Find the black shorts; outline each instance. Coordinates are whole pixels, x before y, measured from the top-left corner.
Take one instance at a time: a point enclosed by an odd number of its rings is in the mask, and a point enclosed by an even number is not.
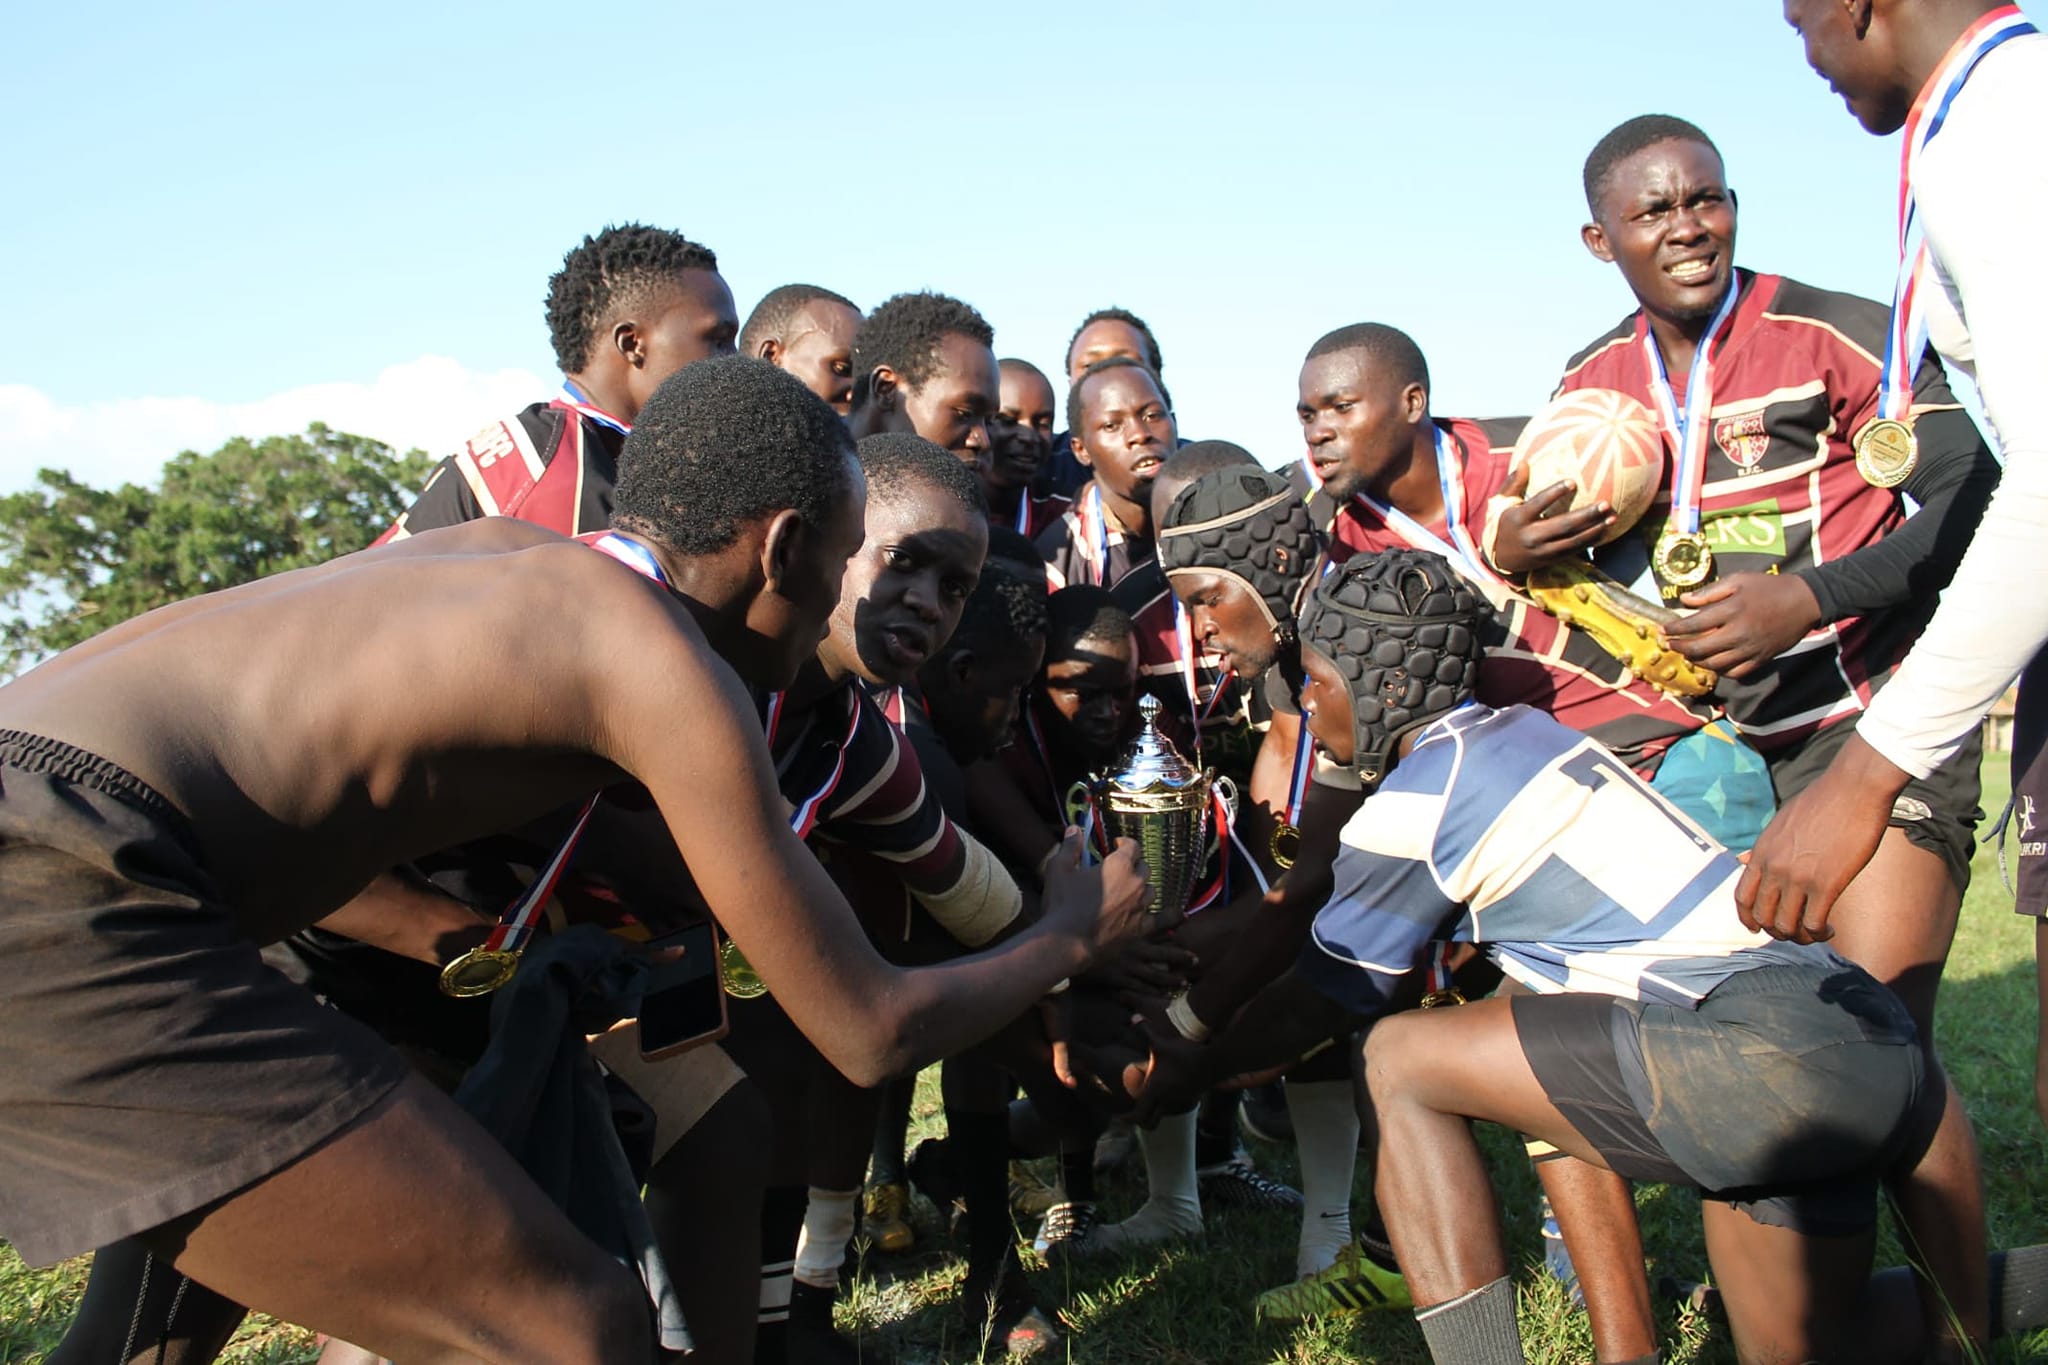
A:
[[[1537,1079],[1560,1112],[1616,1172],[1633,1180],[1695,1186],[1707,1197],[1731,1203],[1759,1222],[1827,1236],[1861,1231],[1875,1221],[1877,1185],[1886,1170],[1930,1141],[1946,1095],[1929,1080],[1912,1021],[1897,997],[1859,968],[1825,951],[1811,965],[1755,967],[1732,976],[1692,1010],[1595,994],[1516,995],[1511,1003],[1521,1043]]]
[[[68,745],[16,732],[0,732],[0,1030],[8,1058],[0,1073],[0,1230],[30,1265],[45,1265],[157,1227],[222,1199],[301,1158],[356,1122],[405,1078],[406,1065],[390,1047],[267,966],[232,918],[202,864],[186,820],[162,796],[118,766]]]
[[[2035,656],[2021,676],[2013,726],[2011,762],[2012,809],[2004,838],[2017,850],[2010,863],[2018,913],[2037,919],[2048,913],[2048,649]]]
[[[1940,857],[1957,888],[1967,890],[1977,825],[1982,821],[1980,771],[1982,756],[1981,735],[1974,730],[1955,755],[1924,779],[1912,779],[1894,803],[1890,826],[1903,829],[1911,843]],[[1855,731],[1857,716],[1830,725],[1792,746],[1766,755],[1780,807],[1819,777]]]

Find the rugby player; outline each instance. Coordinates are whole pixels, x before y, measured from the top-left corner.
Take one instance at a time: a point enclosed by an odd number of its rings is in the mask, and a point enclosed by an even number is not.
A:
[[[1837,1359],[1869,1264],[1879,1179],[1905,1192],[1908,1211],[1939,1214],[1920,1185],[1921,1158],[1943,1106],[1940,1069],[1901,1002],[1865,972],[1822,948],[1778,943],[1737,925],[1730,911],[1741,864],[1596,742],[1522,706],[1496,710],[1474,700],[1486,601],[1440,556],[1401,548],[1357,559],[1319,586],[1301,622],[1304,714],[1319,745],[1355,771],[1368,797],[1343,832],[1355,878],[1319,915],[1296,968],[1214,1037],[1195,1019],[1152,1022],[1153,1069],[1220,1076],[1252,1071],[1311,1046],[1348,1015],[1375,1022],[1364,1049],[1365,1075],[1383,1132],[1376,1185],[1426,1340],[1439,1361],[1521,1362],[1523,1355],[1496,1215],[1444,1218],[1442,1191],[1484,1192],[1490,1180],[1467,1120],[1486,1119],[1535,1135],[1584,1160],[1703,1190],[1708,1244],[1743,1359]],[[1474,942],[1531,992],[1451,1009],[1388,1013],[1437,936]]]
[[[619,542],[603,555],[521,522],[494,518],[166,608],[113,629],[0,690],[6,744],[0,1013],[39,1063],[9,1070],[0,1105],[11,1160],[0,1180],[6,1239],[41,1264],[129,1235],[222,1294],[394,1357],[648,1361],[648,1318],[630,1276],[584,1240],[480,1130],[374,1037],[260,965],[256,946],[319,920],[390,866],[551,810],[628,777],[648,787],[712,912],[839,1069],[868,1084],[974,1041],[1138,928],[1144,891],[1132,854],[1118,853],[1098,875],[1055,863],[1044,918],[999,951],[922,972],[890,968],[874,955],[836,892],[791,832],[741,674],[759,686],[786,686],[824,632],[844,564],[861,540],[862,481],[836,415],[794,380],[734,359],[663,390],[709,425],[677,419],[677,457],[617,490]],[[477,697],[478,658],[518,658],[518,687]]]
[[[759,301],[738,333],[738,353],[762,359],[797,376],[806,386],[844,416],[851,410],[853,341],[864,317],[851,301],[829,289],[807,284],[788,284],[773,289]]]

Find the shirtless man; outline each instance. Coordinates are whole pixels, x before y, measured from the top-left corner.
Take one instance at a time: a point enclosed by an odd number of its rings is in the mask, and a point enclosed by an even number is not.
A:
[[[0,1233],[40,1265],[134,1234],[179,1270],[242,1302],[404,1360],[648,1361],[653,1349],[633,1278],[589,1244],[470,1120],[370,1035],[259,965],[256,946],[319,920],[389,866],[530,818],[629,777],[647,786],[718,919],[830,1060],[868,1084],[981,1038],[1141,925],[1139,864],[1123,852],[1096,877],[1058,859],[1041,921],[997,951],[921,972],[883,964],[788,823],[744,685],[785,686],[822,636],[846,559],[861,542],[864,488],[842,425],[795,380],[750,361],[696,366],[657,394],[677,437],[658,463],[624,472],[618,494],[619,549],[635,567],[532,526],[494,518],[170,607],[109,630],[0,691],[0,1014],[26,1058],[0,1081],[0,1139],[13,1157],[0,1181]],[[495,660],[519,660],[517,683],[479,695],[478,672]],[[428,1205],[460,1217],[408,1218]]]

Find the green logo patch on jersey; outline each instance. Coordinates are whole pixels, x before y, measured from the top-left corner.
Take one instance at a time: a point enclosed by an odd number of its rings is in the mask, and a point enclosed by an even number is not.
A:
[[[1711,549],[1718,554],[1753,554],[1782,559],[1788,553],[1783,519],[1776,498],[1705,513],[1701,529]]]
[[[1787,546],[1782,514],[1776,498],[1703,513],[1701,532],[1713,554],[1763,555],[1779,559],[1786,557]],[[1661,519],[1653,523],[1646,519],[1634,532],[1648,545],[1654,545],[1663,533],[1667,520]]]

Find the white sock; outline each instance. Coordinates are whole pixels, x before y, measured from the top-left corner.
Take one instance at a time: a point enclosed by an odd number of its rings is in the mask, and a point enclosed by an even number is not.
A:
[[[1203,1228],[1195,1161],[1197,1111],[1192,1110],[1185,1114],[1164,1118],[1154,1130],[1140,1130],[1137,1138],[1147,1166],[1148,1196],[1146,1203],[1126,1221],[1099,1227],[1090,1241],[1105,1251],[1198,1234]]]
[[[1310,1082],[1286,1082],[1285,1093],[1295,1132],[1304,1201],[1303,1220],[1297,1250],[1297,1275],[1305,1277],[1329,1268],[1351,1239],[1350,1200],[1360,1126],[1350,1079]]]
[[[794,1279],[807,1285],[836,1291],[847,1248],[855,1228],[855,1204],[860,1190],[831,1191],[810,1187],[804,1222],[799,1236],[793,1270]]]

